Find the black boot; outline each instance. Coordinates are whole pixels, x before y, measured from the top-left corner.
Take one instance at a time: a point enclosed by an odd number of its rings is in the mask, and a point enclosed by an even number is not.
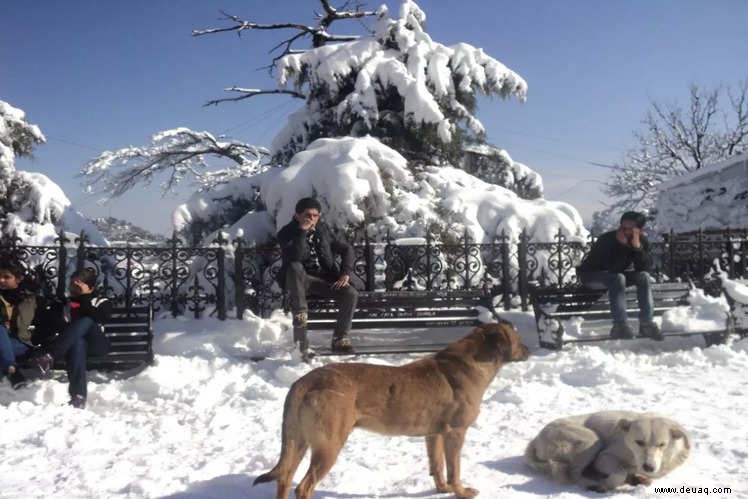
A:
[[[336,353],[341,353],[352,354],[356,352],[347,334],[339,335],[337,334],[333,336],[331,346],[331,350]]]
[[[309,350],[309,345],[307,331],[307,311],[301,311],[293,315],[293,339],[294,343],[298,343],[299,350],[305,360]]]

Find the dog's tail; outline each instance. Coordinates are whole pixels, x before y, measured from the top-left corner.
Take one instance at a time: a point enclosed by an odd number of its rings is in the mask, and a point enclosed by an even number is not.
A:
[[[542,459],[538,456],[535,439],[527,445],[524,456],[526,463],[535,470],[545,474],[560,482],[565,483],[571,482],[571,470],[568,464],[550,459]]]
[[[306,451],[308,446],[302,434],[299,421],[298,408],[301,404],[299,399],[303,398],[304,391],[299,389],[297,382],[290,388],[284,404],[283,419],[281,434],[281,452],[278,462],[271,470],[256,477],[252,485],[275,481],[283,484],[290,483],[291,479]]]

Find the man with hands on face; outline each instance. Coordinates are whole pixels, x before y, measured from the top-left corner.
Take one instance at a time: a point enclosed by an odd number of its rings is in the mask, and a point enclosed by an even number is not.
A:
[[[576,271],[580,281],[588,289],[607,289],[609,293],[611,313],[613,318],[613,325],[610,333],[611,337],[619,339],[629,339],[634,337],[633,332],[627,321],[625,290],[627,286],[636,286],[639,309],[639,336],[659,340],[663,339],[660,329],[653,321],[653,303],[650,285],[651,281],[649,273],[652,264],[648,239],[642,232],[646,220],[643,214],[628,210],[621,217],[618,229],[604,233],[594,242],[589,252]]]
[[[293,316],[294,341],[300,343],[300,350],[306,355],[308,347],[306,332],[307,316],[308,312],[307,295],[335,298],[340,308],[332,339],[331,350],[341,353],[353,353],[354,349],[348,336],[359,293],[350,283],[350,276],[353,270],[355,255],[353,248],[347,242],[336,237],[332,230],[320,220],[321,204],[314,198],[303,198],[297,202],[293,219],[278,232],[277,238],[282,254],[282,263],[278,276],[279,282],[288,294],[290,308]],[[336,261],[335,254],[341,257],[340,265]]]
[[[65,309],[65,320],[67,324],[46,352],[33,360],[43,374],[52,368],[55,358],[66,358],[66,366],[69,382],[70,405],[81,409],[85,408],[87,393],[87,356],[99,356],[108,353],[110,344],[101,327],[111,316],[112,304],[106,298],[98,297],[95,288],[98,275],[91,269],[81,269],[71,275],[69,287],[70,298]]]

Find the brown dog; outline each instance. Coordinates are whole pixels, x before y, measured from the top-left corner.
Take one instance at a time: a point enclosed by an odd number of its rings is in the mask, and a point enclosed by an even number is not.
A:
[[[317,368],[296,381],[291,387],[285,400],[282,430],[282,445],[280,459],[272,470],[256,478],[254,484],[277,480],[276,499],[287,499],[294,474],[307,449],[311,446],[311,459],[308,471],[296,489],[296,499],[310,499],[316,485],[330,470],[351,431],[357,427],[388,435],[425,436],[431,474],[439,492],[454,492],[457,497],[466,498],[478,494],[477,490],[463,487],[460,478],[460,454],[467,428],[477,417],[484,392],[505,362],[527,359],[528,352],[511,323],[484,324],[463,338],[430,357],[397,367],[352,363],[336,363]],[[443,476],[446,463],[447,479]]]

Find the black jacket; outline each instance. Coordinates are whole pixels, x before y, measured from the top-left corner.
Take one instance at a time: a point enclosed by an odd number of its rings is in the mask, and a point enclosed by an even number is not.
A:
[[[343,240],[336,237],[332,230],[321,220],[316,226],[319,239],[319,252],[318,256],[321,273],[325,279],[336,280],[343,275],[352,275],[355,258],[355,253],[353,247]],[[310,257],[309,245],[306,239],[306,232],[301,229],[296,219],[292,219],[290,223],[284,226],[277,234],[277,238],[282,254],[282,264],[277,277],[282,288],[285,284],[285,273],[288,266],[291,262],[306,262]],[[339,267],[336,261],[335,254],[341,255],[341,261]]]
[[[89,317],[99,324],[106,323],[111,316],[112,304],[108,299],[98,297],[96,292],[85,294],[70,298],[65,314],[67,319],[71,322],[81,317]]]
[[[628,269],[633,264],[634,271],[650,271],[652,263],[650,253],[650,245],[648,239],[643,235],[639,236],[641,247],[637,249],[621,244],[616,237],[616,231],[611,231],[603,234],[594,242],[588,254],[578,268],[578,272],[605,271],[621,273]]]

